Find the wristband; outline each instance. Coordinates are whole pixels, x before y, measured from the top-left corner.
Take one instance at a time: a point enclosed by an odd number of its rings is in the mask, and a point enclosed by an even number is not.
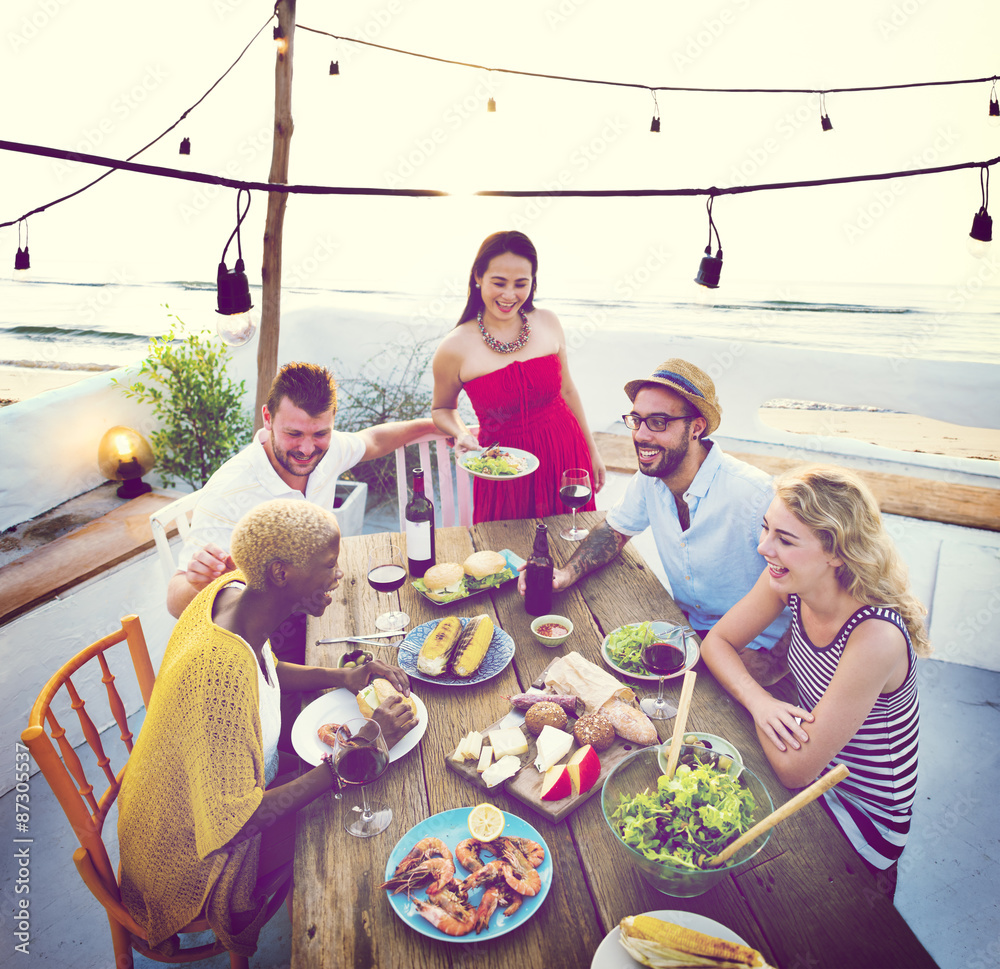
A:
[[[342,783],[336,771],[331,753],[326,753],[321,757],[321,761],[327,765],[333,781],[332,789],[339,792],[342,787]]]

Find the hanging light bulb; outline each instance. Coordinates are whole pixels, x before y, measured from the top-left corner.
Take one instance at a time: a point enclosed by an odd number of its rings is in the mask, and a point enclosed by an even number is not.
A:
[[[285,34],[284,28],[279,24],[273,28],[273,37],[276,42],[279,56],[283,56],[288,51],[288,40]]]
[[[331,61],[330,63],[329,74],[330,76],[339,75],[339,61]]]
[[[658,105],[655,90],[650,89],[654,104],[654,112],[651,123],[650,132],[655,133],[659,133],[661,130],[661,124]]]
[[[987,210],[988,204],[988,193],[989,169],[986,165],[981,170],[981,181],[982,205],[974,217],[967,245],[970,253],[977,258],[982,258],[989,254],[992,237],[992,219]]]
[[[190,155],[190,147],[191,149],[190,140],[188,137],[184,137],[180,144],[179,150],[179,154],[184,155]]]
[[[488,113],[496,113],[496,102],[494,98],[491,97],[488,99],[487,110]]]
[[[709,223],[709,239],[696,276],[694,281],[704,287],[713,289],[718,287],[722,269],[723,255],[720,238],[712,216],[712,209],[714,202],[714,195],[710,194],[707,204]],[[717,244],[716,256],[712,256],[712,237],[714,231]]]
[[[15,258],[13,277],[15,280],[22,281],[29,278],[30,262],[28,243],[28,225],[26,220],[23,219],[18,221],[18,247]],[[21,223],[24,222],[25,240],[23,248],[21,246]]]
[[[820,93],[821,128],[824,132],[833,130],[832,122],[831,122],[826,110],[825,99],[825,93]]]
[[[248,190],[240,189],[237,196],[237,224],[224,249],[217,273],[217,311],[221,317],[217,327],[220,338],[228,345],[236,347],[246,344],[253,336],[257,329],[259,315],[253,308],[241,248],[240,227],[248,212],[250,204],[250,194]],[[238,257],[232,271],[228,270],[225,263],[226,253],[234,235],[237,239]],[[248,198],[246,206],[241,215],[239,210],[240,196],[245,190]]]
[[[1000,102],[998,98],[996,87],[997,79],[994,77],[989,105],[988,122],[993,127],[1000,127]]]

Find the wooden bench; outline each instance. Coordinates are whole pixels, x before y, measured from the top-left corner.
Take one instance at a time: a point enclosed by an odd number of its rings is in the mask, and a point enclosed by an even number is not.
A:
[[[1000,490],[946,482],[912,476],[854,470],[872,489],[883,513],[995,531],[1000,531]],[[635,451],[630,435],[619,435],[599,431],[594,437],[608,471],[631,474],[637,471]],[[774,456],[727,452],[737,458],[774,475],[802,464],[801,460]]]
[[[152,547],[154,543],[148,515],[172,501],[172,496],[153,492],[138,497],[0,568],[0,623],[5,623],[66,590]]]

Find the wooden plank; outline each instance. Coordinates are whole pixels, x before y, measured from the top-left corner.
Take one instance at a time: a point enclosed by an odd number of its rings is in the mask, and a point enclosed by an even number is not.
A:
[[[995,531],[1000,531],[1000,490],[948,482],[908,475],[897,475],[853,469],[871,488],[883,513]],[[635,453],[630,436],[599,432],[594,435],[607,470],[628,474],[636,473]],[[727,452],[736,458],[774,475],[806,463],[799,459],[767,455]]]
[[[153,546],[154,542],[149,521],[150,514],[175,500],[171,495],[148,493],[123,504],[110,512],[0,568],[0,622],[8,621],[65,590]]]

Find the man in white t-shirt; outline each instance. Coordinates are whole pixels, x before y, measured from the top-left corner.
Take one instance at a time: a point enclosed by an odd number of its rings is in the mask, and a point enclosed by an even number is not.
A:
[[[284,365],[274,379],[262,412],[264,425],[251,444],[221,466],[206,483],[193,517],[192,527],[179,556],[179,568],[168,584],[167,608],[176,618],[207,583],[235,567],[229,553],[230,537],[237,522],[254,506],[275,498],[305,499],[332,511],[338,476],[358,463],[380,457],[427,434],[438,433],[431,418],[385,423],[347,434],[333,429],[337,404],[336,383],[326,367],[298,362]]]

